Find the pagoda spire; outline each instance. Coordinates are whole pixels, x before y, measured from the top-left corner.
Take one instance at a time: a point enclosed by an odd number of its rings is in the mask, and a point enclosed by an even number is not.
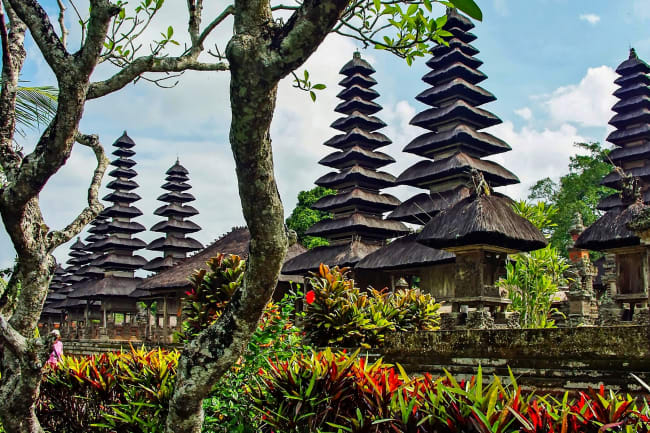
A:
[[[400,222],[383,220],[383,213],[392,210],[401,203],[392,195],[380,193],[381,189],[394,186],[395,177],[378,169],[395,162],[393,157],[376,150],[391,143],[391,139],[377,131],[387,125],[374,115],[383,108],[374,101],[380,94],[372,88],[378,83],[371,76],[376,70],[356,51],[349,62],[344,65],[340,72],[344,77],[339,83],[343,88],[337,96],[341,101],[334,110],[343,115],[330,125],[341,132],[323,144],[337,150],[322,159],[319,164],[336,169],[316,180],[316,185],[337,190],[337,194],[324,197],[311,206],[315,209],[333,213],[333,218],[320,221],[306,231],[307,235],[324,237],[330,242],[330,246],[317,248],[288,261],[285,266],[285,273],[300,272],[317,269],[321,262],[331,265],[352,265],[369,253],[383,245],[385,240],[408,233],[408,228]],[[341,254],[332,254],[335,249]]]
[[[428,193],[418,194],[400,205],[386,218],[423,225],[438,212],[467,197],[473,171],[480,171],[491,188],[518,183],[519,179],[513,173],[496,163],[481,158],[511,150],[509,145],[496,137],[480,130],[502,123],[500,119],[490,112],[478,107],[496,99],[494,95],[478,85],[487,78],[479,69],[483,62],[475,57],[480,51],[470,44],[477,37],[468,31],[475,27],[470,20],[451,8],[444,29],[453,34],[447,39],[448,45],[440,44],[431,50],[432,56],[426,63],[431,70],[421,79],[431,86],[419,94],[415,99],[431,107],[417,114],[409,123],[429,130],[408,143],[403,151],[426,158],[407,169],[397,177],[397,184],[408,185],[428,190]]]
[[[147,249],[162,252],[162,257],[155,258],[148,262],[143,269],[158,272],[169,268],[185,257],[190,252],[202,249],[203,245],[196,240],[185,235],[200,231],[202,227],[186,219],[199,213],[195,208],[187,204],[195,200],[194,196],[188,192],[191,187],[187,182],[189,181],[189,171],[180,164],[178,156],[175,164],[166,171],[165,183],[162,187],[166,192],[157,198],[165,204],[157,209],[154,214],[167,218],[154,225],[150,230],[166,234],[165,236],[156,239],[147,245]]]
[[[135,143],[125,132],[117,139],[113,145],[116,149],[112,154],[118,157],[112,161],[111,165],[115,167],[108,175],[114,179],[106,185],[112,192],[106,195],[103,199],[114,204],[102,212],[101,216],[91,231],[95,236],[91,247],[96,256],[91,265],[99,275],[103,270],[104,276],[114,275],[125,277],[133,277],[134,271],[140,268],[146,263],[146,259],[132,253],[147,246],[145,242],[131,235],[144,231],[145,227],[131,220],[143,214],[141,211],[131,204],[142,198],[133,191],[139,186],[133,179],[137,176],[137,172],[132,168],[137,164],[131,157],[135,155],[134,147]]]
[[[620,64],[616,70],[619,77],[614,82],[620,87],[613,93],[619,100],[611,109],[616,113],[608,123],[616,128],[606,139],[616,146],[609,154],[609,158],[616,168],[602,180],[601,184],[621,191],[622,183],[621,173],[639,179],[641,192],[645,204],[650,202],[650,80],[648,76],[650,72],[650,66],[638,57],[634,48],[630,48],[629,58]],[[602,210],[608,210],[625,205],[619,192],[604,198],[597,207]]]
[[[69,265],[65,269],[66,276],[62,279],[64,283],[69,284],[79,283],[88,279],[78,272],[91,261],[91,253],[87,251],[86,245],[82,242],[80,238],[77,239],[70,248],[70,252],[69,253],[70,259],[65,262]]]

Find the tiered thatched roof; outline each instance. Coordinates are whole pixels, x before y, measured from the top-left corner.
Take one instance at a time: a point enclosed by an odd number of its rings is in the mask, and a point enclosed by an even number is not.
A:
[[[628,58],[615,69],[619,76],[614,82],[621,87],[613,94],[620,100],[611,109],[617,113],[608,123],[618,128],[608,136],[607,140],[616,146],[608,156],[617,167],[602,180],[601,184],[621,191],[602,199],[597,208],[608,211],[580,235],[575,243],[576,247],[585,249],[604,250],[639,245],[640,239],[627,228],[627,224],[642,210],[644,204],[650,203],[650,79],[650,66],[638,57],[633,47]]]
[[[195,239],[185,236],[189,233],[194,233],[202,230],[199,226],[186,218],[198,213],[195,208],[186,204],[195,200],[194,196],[187,191],[192,187],[188,184],[190,172],[177,161],[166,173],[166,182],[162,187],[167,192],[158,197],[158,200],[167,204],[157,209],[154,213],[167,218],[151,227],[152,231],[164,233],[164,237],[157,238],[148,245],[146,249],[163,252],[162,257],[155,258],[148,262],[143,268],[147,270],[158,272],[169,268],[182,259],[186,257],[187,253],[202,249],[203,245]]]
[[[326,237],[332,246],[316,248],[286,263],[283,272],[303,274],[318,269],[320,263],[343,266],[353,265],[364,256],[380,247],[385,240],[408,233],[407,227],[400,222],[383,220],[383,213],[395,209],[401,202],[393,196],[381,193],[382,188],[394,186],[395,178],[391,174],[377,170],[396,161],[391,156],[375,150],[391,143],[389,138],[377,131],[387,125],[374,115],[383,108],[374,101],[380,94],[372,88],[377,83],[371,76],[376,70],[356,52],[351,60],[340,71],[345,77],[339,84],[345,88],[337,95],[343,101],[334,110],[345,115],[332,123],[332,127],[342,132],[323,144],[338,150],[324,158],[318,163],[339,170],[327,174],[316,180],[316,185],[336,189],[338,194],[324,197],[313,205],[314,209],[332,212],[333,218],[318,222],[307,231],[308,235]]]

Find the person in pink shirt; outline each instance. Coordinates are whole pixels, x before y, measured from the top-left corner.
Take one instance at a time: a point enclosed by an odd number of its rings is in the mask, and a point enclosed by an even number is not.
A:
[[[51,366],[55,366],[61,361],[63,354],[63,345],[61,340],[61,336],[59,331],[55,329],[50,333],[55,336],[55,340],[53,344],[53,349],[47,362],[47,365]]]

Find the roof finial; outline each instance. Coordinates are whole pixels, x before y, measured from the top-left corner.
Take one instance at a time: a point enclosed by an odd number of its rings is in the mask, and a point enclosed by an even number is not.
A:
[[[353,59],[361,59],[361,55],[359,49],[357,48],[353,54]]]
[[[630,47],[629,55],[629,59],[634,59],[638,58],[638,57],[634,48],[632,47]]]

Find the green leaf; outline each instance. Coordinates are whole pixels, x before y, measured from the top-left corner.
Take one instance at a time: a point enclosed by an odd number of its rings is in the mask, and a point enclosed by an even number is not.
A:
[[[427,10],[430,12],[432,11],[432,5],[431,0],[424,0],[424,4]]]
[[[407,10],[407,15],[411,15],[415,14],[415,13],[418,9],[418,5],[416,4],[411,4]]]
[[[474,0],[453,0],[453,3],[456,8],[470,16],[470,17],[480,21],[482,21],[483,16],[481,10],[475,2]]]
[[[315,103],[316,99],[316,95],[315,92],[311,91],[309,92],[310,94],[310,96],[313,102],[314,101]]]
[[[314,84],[316,85],[312,86],[312,89],[318,90],[322,90],[326,88],[326,85],[324,84]]]
[[[171,39],[172,36],[174,31],[173,32],[173,27],[171,26],[169,26],[167,30],[167,39]]]
[[[379,11],[381,7],[381,0],[373,0],[374,2],[374,4],[376,11]]]
[[[304,70],[304,79],[306,82],[309,78],[309,72],[306,70]]]

